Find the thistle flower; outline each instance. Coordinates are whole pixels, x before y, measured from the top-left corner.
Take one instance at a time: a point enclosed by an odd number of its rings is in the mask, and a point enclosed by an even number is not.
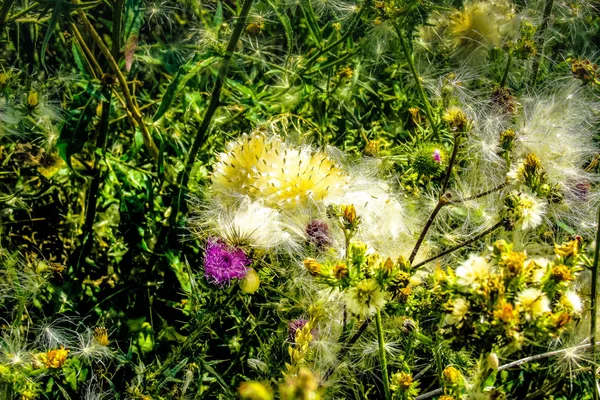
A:
[[[232,279],[241,279],[247,274],[247,266],[251,264],[251,260],[246,255],[243,250],[229,246],[214,238],[209,239],[205,250],[204,263],[205,277],[210,281],[218,285],[229,284]]]
[[[346,291],[345,296],[346,304],[348,311],[361,317],[367,317],[372,315],[386,304],[386,297],[385,293],[374,280],[369,279],[361,281],[354,286]]]
[[[529,288],[520,292],[517,296],[516,302],[519,306],[521,311],[525,313],[528,320],[534,319],[543,315],[543,314],[551,312],[550,302],[546,295],[539,289],[535,288]]]
[[[463,298],[457,298],[452,301],[451,306],[451,314],[446,314],[444,321],[446,325],[456,325],[460,323],[465,317],[469,310],[469,305],[467,300]]]
[[[513,18],[512,4],[508,1],[472,1],[466,2],[462,10],[455,12],[449,16],[449,21],[445,34],[449,39],[456,52],[456,57],[471,63],[481,61],[487,50],[493,47],[500,47],[508,35],[511,22]]]
[[[455,273],[460,285],[470,287],[478,287],[484,283],[490,276],[491,270],[491,265],[484,259],[486,258],[473,254],[457,268]]]
[[[542,222],[542,218],[545,213],[546,209],[546,204],[540,200],[536,197],[523,193],[520,194],[521,218],[522,228],[525,230],[539,226]]]
[[[66,361],[66,360],[70,351],[62,346],[57,349],[49,350],[46,354],[42,353],[39,357],[42,363],[48,368],[57,369],[62,367]]]
[[[345,175],[329,157],[323,153],[313,151],[307,147],[293,148],[277,137],[268,138],[263,133],[253,135],[243,135],[240,139],[229,144],[226,152],[219,155],[212,179],[212,189],[221,197],[231,194],[247,195],[254,199],[263,199],[267,205],[277,207],[291,209],[310,206],[315,202],[321,201],[340,192],[347,179]]]
[[[330,232],[329,227],[326,222],[321,221],[316,219],[309,222],[305,229],[305,231],[308,241],[314,245],[317,249],[321,250],[332,245],[333,239]]]
[[[578,313],[582,311],[583,307],[581,299],[577,293],[573,291],[567,291],[561,299],[561,303],[567,308],[573,312]]]
[[[251,247],[265,250],[280,249],[291,251],[298,247],[302,233],[291,225],[284,223],[282,215],[276,210],[265,206],[262,200],[253,201],[245,195],[238,204],[224,205],[217,201],[209,201],[207,204],[193,198],[191,207],[193,215],[190,221],[192,231],[201,238],[208,232],[210,236],[215,236],[220,238],[229,245],[235,247]]]

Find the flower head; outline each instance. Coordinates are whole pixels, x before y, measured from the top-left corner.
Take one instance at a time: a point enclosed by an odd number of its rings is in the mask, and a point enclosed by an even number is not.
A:
[[[221,241],[212,238],[208,240],[205,252],[204,261],[204,265],[205,275],[208,280],[220,285],[228,283],[233,279],[241,279],[247,274],[247,266],[252,262],[246,255],[243,250],[229,246]]]
[[[528,194],[522,193],[520,196],[520,202],[522,219],[521,220],[523,229],[528,229],[533,228],[539,226],[542,222],[542,218],[545,213],[546,209],[546,204],[536,197]]]
[[[265,134],[243,135],[239,140],[229,144],[227,151],[219,155],[219,162],[215,165],[212,186],[219,194],[232,193],[246,195],[253,199],[263,199],[268,206],[290,209],[300,206],[309,206],[312,202],[321,201],[339,191],[346,183],[346,176],[326,154],[314,151],[308,147],[292,147],[277,137],[267,138]]]
[[[310,243],[311,243],[318,249],[323,249],[330,246],[333,241],[328,225],[324,222],[319,220],[312,220],[306,225],[305,232],[307,237]]]
[[[372,315],[383,307],[386,302],[385,293],[374,280],[368,279],[360,282],[346,292],[346,305],[349,311],[359,316],[364,317]]]
[[[517,297],[517,303],[520,307],[520,309],[526,313],[526,318],[529,319],[535,318],[541,316],[546,313],[551,312],[550,306],[550,302],[546,295],[540,290],[536,288],[528,288],[519,293]]]
[[[447,314],[445,318],[445,324],[449,325],[453,325],[458,324],[464,319],[469,309],[469,305],[467,301],[463,298],[457,298],[452,302],[451,306],[451,310],[452,310],[451,314]]]
[[[471,255],[463,264],[456,269],[456,274],[459,284],[465,286],[480,286],[490,275],[491,269],[491,265],[487,262],[485,258],[477,255]]]

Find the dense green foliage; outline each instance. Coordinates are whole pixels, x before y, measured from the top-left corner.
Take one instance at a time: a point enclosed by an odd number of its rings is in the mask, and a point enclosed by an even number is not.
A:
[[[562,0],[471,1],[449,0],[261,0],[192,2],[185,0],[2,0],[0,14],[0,398],[142,399],[225,398],[269,399],[268,385],[279,399],[413,397],[425,393],[450,398],[593,398],[596,366],[588,335],[595,327],[593,270],[599,183],[598,111],[600,84],[594,59],[600,39],[600,15],[597,2]],[[231,240],[222,233],[228,210],[245,196],[280,213],[286,227],[257,244]],[[257,275],[219,285],[207,278],[205,251],[215,236],[244,251]],[[330,201],[312,188],[290,200],[270,189],[316,171],[330,161],[340,184],[353,188]],[[215,168],[260,170],[263,161],[283,166],[262,174],[272,179],[235,188],[234,173]],[[473,252],[487,257],[486,282],[460,275]],[[307,220],[327,221],[334,238],[311,239]],[[504,297],[522,308],[511,329],[497,323],[513,318],[495,311],[505,306]],[[395,242],[379,234],[395,219],[404,221]],[[373,296],[369,311],[347,299],[361,290]],[[373,217],[364,214],[360,204],[389,196]],[[548,257],[546,278],[535,280],[534,258]],[[270,151],[255,154],[244,132],[265,141]],[[287,163],[296,151],[312,163],[309,171]],[[521,363],[498,368],[498,355],[503,363],[535,356]],[[288,323],[306,318],[297,331]],[[286,149],[282,161],[274,155],[277,148]],[[580,344],[584,354],[566,349]]]

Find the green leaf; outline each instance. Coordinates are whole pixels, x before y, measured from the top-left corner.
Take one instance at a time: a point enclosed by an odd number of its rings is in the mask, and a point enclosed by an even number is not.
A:
[[[283,26],[287,41],[287,45],[286,66],[292,51],[293,45],[293,40],[294,36],[292,27],[291,22],[288,16],[275,4],[273,0],[267,0],[269,4],[276,14]]]
[[[88,76],[88,73],[86,69],[84,59],[85,61],[85,57],[79,45],[76,41],[73,41],[72,45],[72,49],[74,61],[77,67],[83,76]]]
[[[72,155],[79,153],[83,148],[89,137],[87,128],[92,120],[95,111],[93,97],[89,97],[82,111],[74,107],[67,116],[56,145],[59,151],[59,154],[73,171],[71,160]]]
[[[133,62],[133,57],[138,40],[140,30],[143,23],[144,12],[143,11],[143,0],[126,0],[125,7],[125,21],[123,35],[124,33],[125,52],[126,70],[129,71]]]
[[[162,98],[158,109],[153,117],[153,121],[159,120],[169,108],[175,96],[175,94],[179,92],[184,88],[187,81],[212,64],[216,59],[215,57],[211,57],[204,59],[204,55],[197,54],[187,63],[181,66],[178,70]]]

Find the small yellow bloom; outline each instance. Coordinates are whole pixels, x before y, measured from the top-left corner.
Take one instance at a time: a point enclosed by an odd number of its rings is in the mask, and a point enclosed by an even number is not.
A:
[[[58,349],[49,350],[46,354],[42,354],[41,360],[46,367],[49,368],[57,369],[62,367],[66,361],[69,351],[68,349],[64,349],[64,346],[62,346]]]
[[[462,375],[460,371],[454,367],[452,366],[447,366],[443,371],[443,378],[446,383],[450,385],[456,385],[460,383],[462,379]]]
[[[577,255],[579,250],[579,241],[576,239],[570,241],[560,244],[562,245],[555,244],[555,254],[561,257],[568,257]]]
[[[103,327],[96,327],[94,330],[94,341],[98,344],[105,347],[109,345],[108,331],[107,328]]]
[[[39,100],[38,93],[33,91],[29,93],[27,100],[27,104],[30,108],[34,108],[39,104]]]

